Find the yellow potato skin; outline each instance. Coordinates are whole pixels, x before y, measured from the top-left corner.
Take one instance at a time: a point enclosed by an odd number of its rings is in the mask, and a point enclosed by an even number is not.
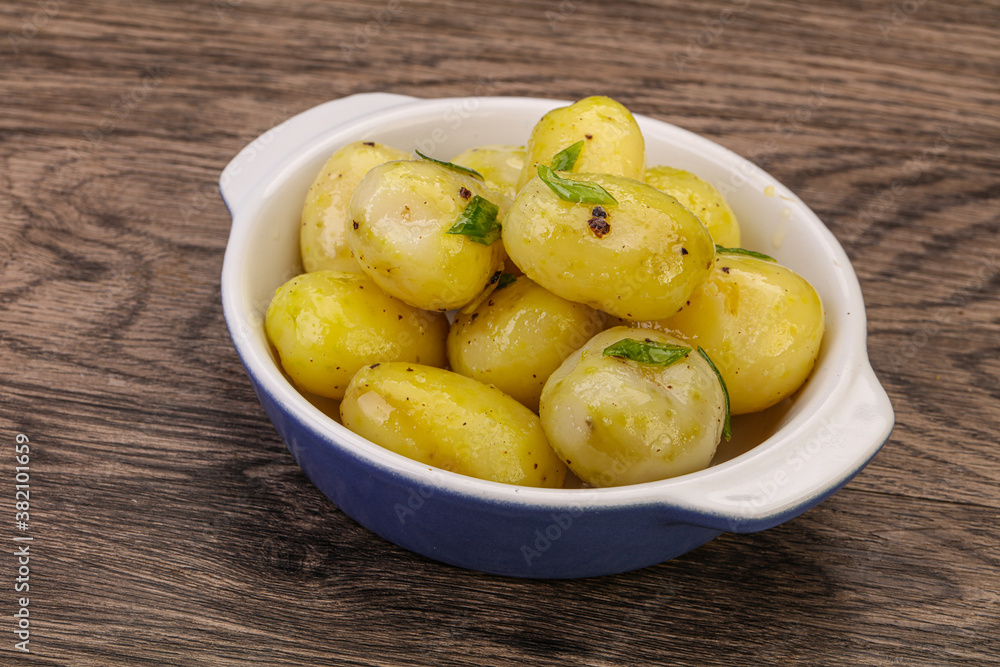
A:
[[[712,274],[692,295],[682,310],[670,318],[645,324],[664,331],[671,331],[708,352],[728,385],[732,414],[757,412],[773,405],[792,393],[803,384],[815,364],[824,331],[824,310],[819,296],[811,284],[792,270],[773,262],[736,254],[722,253],[717,256]]]
[[[513,283],[497,290],[471,314],[458,314],[450,330],[447,343],[448,355],[452,370],[498,388],[532,410],[537,411],[542,388],[549,376],[565,359],[603,328],[603,314],[587,306],[562,299],[522,276]]]
[[[550,447],[536,415],[516,401],[499,390],[453,372],[418,364],[384,363],[362,368],[353,378],[341,406],[342,423],[349,429],[383,447],[424,464],[489,481],[533,487],[558,488],[563,484],[567,469]]]
[[[709,183],[691,172],[666,166],[658,166],[646,169],[644,182],[675,198],[699,218],[709,231],[716,244],[729,248],[740,247],[741,241],[740,229],[736,216],[722,195]]]
[[[516,195],[519,178],[524,164],[525,150],[524,146],[494,145],[485,145],[467,150],[452,158],[450,162],[476,171],[483,175],[486,185],[492,190],[504,195],[507,199],[512,201]]]
[[[503,245],[498,241],[488,246],[475,242],[460,234],[447,234],[475,194],[500,206],[498,219],[502,221],[506,207],[501,196],[490,190],[478,179],[427,161],[394,161],[372,168],[355,190],[351,204],[352,223],[348,229],[348,242],[363,271],[386,292],[420,309],[444,311],[461,307],[471,301],[486,288],[494,274],[502,268],[505,257]],[[470,193],[468,199],[462,195],[463,191]]]
[[[536,176],[538,164],[549,165],[556,154],[582,139],[585,144],[572,171],[584,173],[604,173],[642,180],[645,168],[645,149],[644,138],[631,112],[619,102],[605,96],[591,96],[583,99],[569,106],[558,108],[544,115],[535,126],[526,145],[525,161],[518,183],[518,190]]]
[[[570,356],[546,383],[541,397],[540,418],[553,449],[579,478],[592,486],[607,487],[654,481],[701,470],[710,464],[721,438],[724,418],[724,397],[721,385],[708,364],[693,350],[684,358],[667,367],[654,366],[602,355],[604,348],[627,338],[683,345],[683,341],[662,332],[616,326],[597,335],[579,351]]]
[[[360,367],[378,362],[401,360],[440,366],[446,365],[447,318],[443,314],[421,311],[386,294],[364,275],[345,272],[320,271],[303,274],[290,280],[277,290],[267,310],[265,322],[266,335],[277,351],[283,368],[297,386],[316,395],[338,400],[343,397],[350,380]]]
[[[535,282],[559,296],[629,320],[659,319],[674,314],[711,270],[715,247],[711,236],[696,216],[671,197],[639,181],[610,175],[559,173],[567,179],[597,183],[615,197],[619,204],[604,207],[611,230],[599,239],[589,225],[595,206],[563,201],[537,176],[522,189],[507,215],[503,228],[503,241],[510,258]]]
[[[300,249],[303,267],[306,272],[325,270],[347,271],[361,273],[361,268],[351,254],[346,235],[350,214],[349,207],[352,193],[367,172],[373,167],[391,160],[404,160],[410,157],[406,152],[379,143],[358,141],[344,146],[330,157],[316,177],[307,194],[301,215],[300,230]]]

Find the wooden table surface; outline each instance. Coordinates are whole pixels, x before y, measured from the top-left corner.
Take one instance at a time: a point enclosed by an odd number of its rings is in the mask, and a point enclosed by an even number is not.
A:
[[[4,665],[1000,665],[1000,299],[1000,141],[1000,3],[915,0],[659,2],[653,0],[532,2],[179,0],[172,2],[26,0],[0,3],[0,493],[5,546],[0,561],[0,662]],[[607,93],[640,112],[706,135],[756,162],[799,194],[843,242],[859,274],[868,306],[870,358],[893,400],[897,423],[890,440],[869,467],[836,496],[794,520],[759,534],[727,534],[674,561],[619,576],[573,581],[517,581],[446,567],[388,544],[342,514],[307,481],[268,422],[237,359],[223,321],[218,282],[230,221],[217,193],[218,174],[235,152],[264,130],[320,102],[367,90],[422,96],[505,95],[574,98]],[[27,532],[15,528],[15,446],[18,433],[30,440],[30,522]],[[30,596],[30,655],[14,647],[21,596]],[[15,592],[17,549],[30,544],[30,594]]]

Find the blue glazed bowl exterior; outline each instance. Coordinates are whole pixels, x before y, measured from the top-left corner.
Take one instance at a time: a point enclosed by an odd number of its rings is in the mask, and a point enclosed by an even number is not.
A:
[[[247,367],[247,373],[266,412],[297,463],[320,491],[355,521],[397,545],[441,562],[487,573],[530,578],[580,578],[625,572],[659,563],[692,550],[719,535],[722,531],[685,523],[682,518],[649,506],[627,505],[596,513],[587,507],[505,503],[420,484],[393,470],[371,465],[304,424],[281,405]]]

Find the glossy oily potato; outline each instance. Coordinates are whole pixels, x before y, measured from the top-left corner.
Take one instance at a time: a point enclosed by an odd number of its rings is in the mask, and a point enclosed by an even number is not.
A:
[[[732,414],[741,414],[762,410],[778,402],[801,386],[813,368],[819,351],[824,329],[824,310],[819,296],[810,283],[793,271],[774,262],[734,253],[719,253],[712,274],[691,296],[687,305],[677,314],[653,324],[659,329],[675,332],[694,345],[700,345],[708,352],[724,378],[729,390]]]
[[[709,231],[716,244],[729,248],[741,246],[741,236],[737,219],[729,205],[717,189],[707,182],[691,172],[664,166],[658,166],[647,169],[644,182],[675,198],[699,218]]]
[[[536,412],[542,388],[549,375],[572,353],[603,328],[603,314],[585,305],[562,299],[522,276],[492,293],[488,300],[471,313],[457,315],[449,333],[447,347],[452,370],[485,383],[493,385]]]
[[[353,377],[341,406],[342,423],[352,431],[385,448],[424,464],[489,481],[535,487],[558,488],[562,486],[567,468],[553,452],[535,414],[499,390],[453,372],[417,364],[387,363],[363,368]]]
[[[350,214],[349,207],[353,191],[370,169],[380,164],[393,160],[405,160],[412,156],[402,151],[379,143],[358,141],[344,146],[330,157],[314,180],[307,194],[301,215],[300,234],[300,249],[303,267],[306,272],[326,270],[361,272],[361,268],[351,254],[346,234]]]
[[[352,223],[348,230],[349,244],[363,271],[385,291],[409,304],[423,309],[444,311],[460,307],[473,300],[490,282],[502,267],[505,257],[502,244],[497,240],[489,245],[478,243],[463,235],[448,233],[476,196],[499,206],[502,221],[505,206],[502,197],[489,189],[478,178],[426,161],[394,161],[373,168],[356,188],[351,203]]]
[[[596,183],[613,195],[618,205],[597,206],[563,201],[537,176],[522,189],[508,213],[503,226],[503,241],[510,258],[534,281],[559,296],[631,320],[658,319],[674,314],[711,270],[715,249],[711,236],[699,219],[673,198],[639,181],[608,175],[559,173],[568,180]]]
[[[341,399],[352,376],[362,367],[377,362],[401,360],[440,366],[446,365],[445,341],[448,329],[447,317],[440,313],[429,313],[410,306],[384,293],[372,280],[361,274],[342,272],[321,271],[303,274],[290,280],[277,290],[267,310],[265,324],[267,336],[277,351],[283,368],[297,386],[318,396]]]
[[[487,186],[512,201],[516,195],[519,177],[524,164],[525,150],[523,146],[487,145],[469,149],[452,158],[449,162],[475,170],[482,175]]]
[[[637,123],[627,108],[611,98],[593,95],[568,106],[555,109],[544,115],[534,127],[527,143],[525,161],[518,183],[518,190],[536,175],[538,164],[549,165],[556,154],[581,140],[585,143],[572,171],[584,173],[602,173],[643,180],[645,166],[645,143]]]
[[[654,481],[701,470],[710,464],[721,438],[725,415],[725,400],[722,387],[710,366],[695,350],[668,366],[657,366],[602,354],[606,348],[625,339],[682,345],[683,341],[658,331],[616,326],[597,335],[580,350],[569,357],[547,381],[541,397],[540,418],[553,449],[576,475],[591,486],[606,487]]]

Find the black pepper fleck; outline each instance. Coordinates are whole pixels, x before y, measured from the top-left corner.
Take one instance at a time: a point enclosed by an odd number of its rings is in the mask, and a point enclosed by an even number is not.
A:
[[[364,141],[363,144],[370,147],[374,147],[375,146],[375,142],[371,141]]]
[[[596,237],[600,239],[607,235],[610,231],[610,226],[605,217],[595,216],[588,219],[588,226]]]
[[[462,186],[459,193],[462,199],[468,200],[472,195],[471,191],[466,188],[467,187]]]
[[[685,247],[681,247],[681,250],[680,248],[681,255],[685,255],[689,254]]]

